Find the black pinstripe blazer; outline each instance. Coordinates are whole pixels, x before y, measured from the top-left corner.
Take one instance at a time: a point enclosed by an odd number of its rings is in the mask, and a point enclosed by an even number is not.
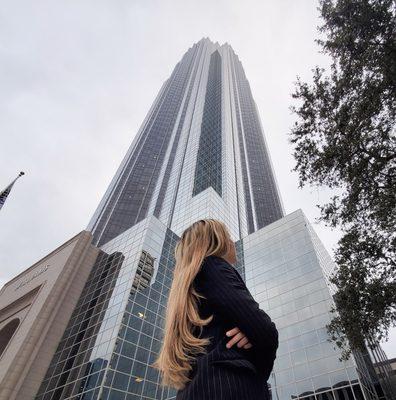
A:
[[[209,256],[204,259],[200,270],[193,283],[196,290],[207,298],[200,300],[199,307],[200,316],[205,318],[213,314],[213,319],[208,325],[204,327],[199,337],[211,337],[211,343],[207,347],[207,353],[196,357],[190,376],[191,380],[182,390],[177,391],[176,400],[265,400],[270,399],[267,381],[272,371],[278,345],[278,332],[274,323],[253,298],[237,270],[224,259],[216,256]],[[233,337],[227,337],[225,333],[236,326],[246,335],[252,345],[249,349],[238,348],[235,343],[229,350],[225,345]]]

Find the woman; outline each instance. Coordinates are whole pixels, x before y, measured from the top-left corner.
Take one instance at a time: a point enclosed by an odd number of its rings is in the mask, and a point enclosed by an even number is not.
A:
[[[152,366],[160,371],[163,386],[170,386],[178,389],[176,400],[217,400],[270,399],[267,382],[272,370],[278,346],[278,332],[275,325],[251,295],[236,269],[231,265],[236,263],[235,246],[226,227],[222,222],[211,219],[204,219],[196,222],[185,230],[175,248],[175,257],[176,261],[172,285],[170,290],[165,318],[164,339],[159,356]]]

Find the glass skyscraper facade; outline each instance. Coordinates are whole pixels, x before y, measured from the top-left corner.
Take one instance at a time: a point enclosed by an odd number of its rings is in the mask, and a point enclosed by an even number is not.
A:
[[[270,382],[272,398],[279,400],[300,399],[377,399],[372,382],[363,364],[353,357],[348,363],[337,361],[338,353],[327,340],[325,325],[329,320],[329,310],[332,303],[331,287],[326,277],[335,266],[301,210],[285,215],[256,105],[241,63],[230,45],[214,43],[205,38],[192,46],[185,54],[161,89],[87,227],[93,236],[93,243],[100,251],[83,291],[36,396],[36,400],[78,399],[93,400],[172,399],[175,395],[175,389],[160,387],[158,372],[149,366],[155,360],[161,346],[167,297],[172,281],[175,245],[184,229],[200,218],[217,218],[227,225],[236,244],[238,261],[236,266],[256,299],[277,325],[280,335],[280,346]]]

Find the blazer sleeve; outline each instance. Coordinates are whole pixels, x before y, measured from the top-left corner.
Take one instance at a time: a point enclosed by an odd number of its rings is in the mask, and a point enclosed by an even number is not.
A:
[[[231,264],[220,258],[207,257],[202,264],[196,289],[200,293],[207,299],[209,305],[216,313],[221,314],[223,318],[237,326],[246,335],[253,347],[249,349],[244,349],[254,353],[253,358],[261,359],[261,364],[265,360],[270,361],[272,365],[276,355],[276,351],[279,345],[278,338],[278,331],[275,324],[267,313],[259,308],[259,304],[255,301],[242,279],[237,277],[237,272]]]

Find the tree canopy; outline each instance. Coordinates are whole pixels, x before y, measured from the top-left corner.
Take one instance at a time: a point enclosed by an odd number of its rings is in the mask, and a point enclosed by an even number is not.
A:
[[[342,233],[335,252],[336,270],[331,279],[338,289],[334,299],[338,309],[327,329],[332,338],[343,351],[342,358],[347,359],[353,349],[364,349],[364,340],[386,340],[390,327],[396,325],[396,148],[395,127],[396,99],[396,45],[395,2],[391,0],[321,0],[318,7],[323,24],[318,28],[319,37],[316,41],[323,52],[331,57],[331,66],[328,71],[317,66],[313,69],[312,83],[303,82],[298,76],[292,96],[296,103],[291,108],[296,120],[291,130],[289,140],[294,146],[295,168],[299,178],[299,186],[309,185],[333,189],[334,193],[327,204],[317,205],[320,210],[319,220],[331,227],[338,227]]]

